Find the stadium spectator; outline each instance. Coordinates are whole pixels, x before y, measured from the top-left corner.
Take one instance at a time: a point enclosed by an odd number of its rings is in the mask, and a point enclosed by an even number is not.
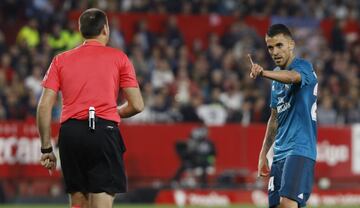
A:
[[[3,101],[4,100],[0,99],[0,119],[3,120],[7,119],[7,114],[6,109],[3,103]]]
[[[335,22],[335,26],[332,28],[331,35],[332,39],[331,44],[331,49],[335,52],[343,52],[345,51],[346,43],[345,36],[343,32],[345,24],[345,21],[341,19],[337,19]]]
[[[180,112],[182,116],[182,121],[185,122],[189,122],[198,123],[202,122],[202,121],[197,111],[202,104],[203,103],[203,99],[201,95],[197,94],[193,94],[191,98],[189,103],[184,105],[181,105],[180,110]]]
[[[7,45],[6,45],[4,33],[0,30],[0,57],[7,49]]]
[[[40,35],[38,29],[38,21],[35,19],[30,19],[28,24],[23,26],[20,30],[17,36],[17,42],[22,45],[23,44],[31,48],[36,47],[40,42]]]
[[[142,49],[145,54],[148,54],[151,50],[155,43],[155,38],[153,33],[149,31],[147,20],[143,19],[144,20],[139,21],[136,26],[136,32],[134,36],[134,40],[137,45]]]
[[[320,103],[317,111],[318,113],[318,121],[319,125],[333,125],[337,124],[338,115],[333,106],[333,100],[331,96],[329,95],[327,96],[322,98],[322,102]],[[342,105],[340,106],[346,105],[345,103]]]
[[[241,115],[241,110],[244,100],[244,96],[242,91],[240,87],[240,83],[238,82],[238,78],[235,73],[233,75],[228,78],[230,79],[225,80],[224,86],[224,91],[220,94],[220,98],[219,98],[223,105],[228,109],[228,113],[229,117],[227,118],[228,122],[236,122],[240,121]]]
[[[154,69],[151,74],[151,83],[153,86],[155,90],[168,87],[174,80],[174,76],[169,64],[167,60],[165,59],[158,59],[160,60],[156,60]]]
[[[42,24],[39,25],[46,25],[50,22],[51,18],[53,15],[55,10],[54,6],[55,6],[54,2],[46,0],[31,0],[27,2],[28,6],[27,7],[27,11],[26,11],[28,16],[31,17],[35,18],[35,19]]]
[[[82,43],[83,39],[80,32],[78,31],[77,24],[75,21],[68,21],[67,25],[67,29],[65,30],[67,38],[66,41],[66,50],[69,50],[78,46]]]
[[[7,53],[2,55],[1,60],[0,71],[3,73],[7,84],[11,84],[13,79],[14,74],[16,74],[15,70],[13,69],[11,65],[12,59],[10,55],[10,54]]]
[[[21,0],[3,0],[5,1],[0,1],[0,24],[2,20],[6,20],[5,24],[11,25],[12,24],[16,21],[19,16],[21,16],[21,7],[18,5],[22,3]]]
[[[48,44],[56,54],[60,52],[65,50],[68,46],[68,41],[70,40],[69,33],[66,29],[61,26],[60,23],[55,23],[52,28],[52,31],[47,37]]]
[[[125,49],[125,38],[123,32],[121,31],[121,27],[120,22],[117,18],[113,18],[110,23],[110,29],[111,31],[110,36],[110,40],[109,45],[115,48],[124,49]]]
[[[177,18],[174,16],[170,16],[168,20],[167,19],[166,28],[164,34],[166,38],[167,42],[167,44],[173,47],[175,47],[175,49],[178,49],[182,44],[183,46],[183,35],[180,31],[178,27]]]
[[[39,66],[35,66],[33,69],[32,74],[27,77],[24,80],[26,88],[32,92],[29,94],[33,94],[35,98],[39,98],[41,94],[42,90],[41,84],[42,80],[42,70]]]
[[[228,115],[227,122],[253,121],[255,107],[257,100],[261,98],[259,93],[247,93],[249,88],[253,87],[246,74],[246,54],[251,51],[258,62],[267,69],[272,67],[268,57],[262,48],[263,38],[248,24],[244,15],[271,16],[276,19],[276,14],[282,14],[282,18],[289,19],[303,17],[314,19],[315,24],[334,13],[334,8],[345,8],[348,12],[339,12],[339,25],[328,29],[327,34],[316,26],[311,27],[293,26],[296,41],[301,45],[298,49],[299,55],[312,61],[318,74],[319,85],[320,89],[330,89],[330,93],[340,97],[334,100],[333,109],[338,116],[337,123],[347,124],[359,119],[357,114],[351,114],[351,120],[348,113],[359,108],[359,103],[355,102],[343,104],[344,99],[355,100],[359,98],[359,93],[350,93],[350,89],[359,87],[360,49],[359,34],[355,28],[359,17],[356,12],[360,7],[358,2],[349,0],[339,1],[331,1],[327,3],[310,1],[301,3],[297,1],[291,2],[276,1],[259,3],[259,1],[244,0],[241,4],[236,1],[230,1],[222,2],[201,0],[197,1],[174,1],[168,0],[156,2],[144,0],[130,1],[81,1],[67,0],[62,6],[56,1],[51,6],[55,13],[48,21],[37,22],[33,15],[20,15],[21,11],[28,11],[34,6],[35,0],[14,9],[12,1],[1,2],[1,9],[3,18],[0,18],[3,39],[0,31],[0,59],[10,59],[6,73],[6,82],[3,88],[9,88],[11,77],[16,74],[23,83],[38,65],[43,76],[54,52],[46,37],[53,37],[58,36],[52,30],[55,24],[59,31],[66,31],[68,37],[65,50],[75,47],[82,41],[78,32],[76,21],[64,21],[69,11],[82,9],[97,5],[114,12],[126,11],[169,14],[168,18],[164,21],[161,29],[155,33],[149,29],[147,21],[142,19],[134,26],[134,34],[129,42],[125,41],[119,21],[115,15],[111,18],[113,22],[111,40],[111,45],[117,48],[121,48],[127,51],[136,68],[141,86],[151,87],[148,97],[155,97],[156,92],[170,85],[152,86],[153,77],[158,77],[156,69],[159,62],[167,62],[167,77],[171,77],[169,105],[182,114],[182,121],[197,119],[191,118],[184,114],[195,107],[197,102],[183,103],[186,96],[201,97],[202,103],[207,104],[211,99],[212,91],[216,88],[220,89],[221,100]],[[185,43],[185,37],[189,34],[184,34],[179,24],[180,19],[176,14],[196,15],[210,12],[234,17],[234,22],[225,28],[224,34],[209,32],[207,39],[196,38],[193,43]],[[221,99],[231,91],[242,94],[242,104],[246,101],[246,105],[240,107],[239,115],[234,114],[234,109]],[[12,9],[18,14],[14,20],[18,22],[21,27],[17,32],[18,41],[14,44],[10,41],[12,32],[8,26],[12,22],[4,14]],[[175,85],[179,70],[186,70],[191,88],[187,88],[182,80],[180,93],[174,93]],[[22,100],[26,109],[30,109],[31,103],[26,97],[32,97],[26,92],[16,100]],[[256,87],[270,89],[270,84],[265,81],[260,80],[255,83]],[[231,90],[227,86],[229,82],[237,82],[240,86],[235,90]],[[49,2],[37,1],[39,8],[46,8]],[[222,84],[214,82],[213,77],[221,75]],[[299,11],[293,13],[284,11],[288,7]],[[153,115],[146,118],[143,122],[153,122]],[[323,95],[319,94],[318,101],[322,104]],[[3,100],[5,106],[7,97],[4,93]],[[179,104],[176,95],[181,95]],[[0,75],[4,67],[0,66]],[[195,96],[194,92],[202,94]],[[229,5],[235,6],[231,10]],[[269,93],[263,97],[269,97]],[[265,99],[267,106],[269,101]]]
[[[228,113],[223,105],[220,100],[220,88],[216,88],[211,91],[210,99],[208,103],[204,103],[197,108],[197,113],[200,118],[201,118],[202,122],[206,124],[207,125],[223,125],[225,124],[228,117]]]

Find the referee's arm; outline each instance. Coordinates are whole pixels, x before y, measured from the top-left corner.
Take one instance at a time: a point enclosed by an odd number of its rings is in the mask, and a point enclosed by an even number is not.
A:
[[[124,88],[122,89],[124,93],[126,101],[125,103],[119,106],[118,105],[117,111],[121,118],[127,118],[137,114],[144,110],[144,104],[142,96],[139,88],[135,87],[133,88]]]
[[[57,92],[51,89],[44,88],[38,104],[36,117],[37,125],[41,140],[41,151],[42,153],[40,161],[42,165],[46,168],[50,170],[56,168],[56,158],[53,152],[52,147],[50,136],[51,136],[51,115],[52,109],[57,97]],[[49,173],[51,174],[51,170]]]
[[[51,129],[50,127],[51,123],[51,115],[52,109],[56,100],[57,94],[54,90],[46,88],[44,88],[38,104],[37,109],[36,119],[39,132],[41,140],[41,148],[45,149],[51,147],[51,139],[50,141]]]

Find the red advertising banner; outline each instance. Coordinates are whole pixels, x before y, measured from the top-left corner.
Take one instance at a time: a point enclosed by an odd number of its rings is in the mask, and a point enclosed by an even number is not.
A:
[[[242,190],[180,190],[164,190],[159,192],[156,199],[156,203],[161,204],[175,204],[180,207],[189,206],[206,206],[225,207],[234,204],[253,204],[259,206],[268,206],[268,197],[266,192],[259,190],[248,191]],[[308,201],[308,205],[314,206],[327,205],[360,205],[360,190],[354,191],[335,191],[315,190]]]
[[[232,16],[223,16],[216,14],[212,14],[208,15],[174,15],[177,20],[179,28],[184,37],[185,43],[189,46],[193,44],[194,40],[200,40],[205,47],[208,41],[208,37],[210,33],[215,33],[219,35],[222,35],[229,30],[232,23],[236,21],[236,18]],[[169,15],[159,14],[137,13],[109,13],[109,19],[117,18],[121,29],[124,34],[126,41],[130,43],[136,31],[136,25],[141,21],[146,21],[149,31],[153,32],[155,35],[164,31],[166,24],[169,18]],[[265,35],[265,34],[270,23],[270,19],[266,17],[249,16],[243,19],[247,25],[254,28],[260,35]],[[80,12],[71,12],[69,18],[77,22],[78,17],[80,16]]]
[[[197,125],[191,124],[163,124],[161,125],[119,125],[127,147],[125,155],[126,168],[129,178],[162,179],[167,180],[173,177],[180,164],[180,160],[175,150],[176,142],[187,139],[191,131]],[[39,177],[48,176],[48,172],[39,165],[40,153],[40,141],[34,123],[8,122],[0,122],[0,178]],[[256,173],[258,156],[265,131],[265,125],[252,125],[245,127],[238,125],[225,125],[225,126],[209,128],[209,137],[214,143],[217,151],[215,166],[217,176],[227,170],[235,170],[246,169],[251,176]],[[360,178],[359,163],[359,147],[351,144],[355,142],[360,143],[353,135],[351,127],[320,128],[318,135],[318,161],[316,167],[316,176],[332,178]],[[59,128],[58,124],[53,124],[52,129],[53,142],[55,147]],[[60,176],[60,172],[56,171],[54,177]]]
[[[335,127],[331,128],[323,128],[319,129],[318,136],[318,151],[316,169],[315,175],[319,177],[328,177],[337,178],[346,177],[350,177],[354,176],[351,169],[352,159],[352,139],[351,128],[338,128]]]
[[[128,148],[128,152],[126,156],[126,160],[129,176],[140,177],[171,178],[179,166],[179,159],[175,152],[175,143],[179,140],[185,140],[194,126],[181,124],[179,125],[155,125],[133,126],[123,126],[123,130]],[[246,169],[251,173],[257,170],[258,155],[261,147],[265,130],[265,125],[252,125],[245,127],[238,125],[226,125],[219,127],[211,127],[209,130],[209,135],[216,147],[217,154],[216,159],[216,172],[220,173],[226,170],[233,169]],[[350,127],[319,128],[318,133],[318,162],[316,168],[316,176],[333,178],[342,177],[360,177],[360,174],[355,174],[352,170],[352,160],[357,158],[352,158],[352,136]]]
[[[216,14],[210,14],[208,15],[173,15],[177,18],[179,28],[184,37],[185,43],[189,46],[193,45],[194,40],[200,40],[205,47],[206,47],[208,40],[209,33],[215,33],[219,35],[222,35],[230,29],[231,24],[237,20],[237,18],[232,16],[223,16]],[[109,13],[109,19],[117,18],[119,21],[119,25],[124,35],[127,42],[130,43],[133,39],[137,24],[141,21],[146,21],[148,25],[149,31],[153,32],[155,35],[162,32],[165,28],[166,22],[169,18],[169,15],[163,14],[135,13]],[[246,24],[254,29],[259,35],[264,36],[271,22],[270,17],[252,16],[247,16],[242,19]],[[347,19],[343,31],[346,35],[358,37],[360,33],[360,23],[355,19]],[[335,24],[335,20],[331,18],[321,20],[320,24],[321,30],[328,41],[332,41],[331,32]],[[81,13],[76,11],[70,13],[69,18],[76,22]]]
[[[0,122],[0,178],[20,178],[43,177],[50,177],[49,172],[40,166],[40,141],[35,123],[33,122]],[[52,133],[53,143],[56,144],[56,140],[58,133],[58,124],[53,124],[52,129]],[[52,177],[60,177],[60,171],[55,171]]]

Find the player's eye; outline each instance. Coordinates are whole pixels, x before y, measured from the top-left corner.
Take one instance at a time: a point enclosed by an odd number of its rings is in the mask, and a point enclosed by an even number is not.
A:
[[[282,48],[283,46],[283,44],[281,43],[277,43],[276,46],[278,48]]]

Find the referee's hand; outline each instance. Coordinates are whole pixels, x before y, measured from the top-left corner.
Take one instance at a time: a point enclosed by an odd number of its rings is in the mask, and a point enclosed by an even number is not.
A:
[[[41,157],[40,162],[43,167],[49,170],[52,170],[56,168],[56,163],[57,159],[54,153],[52,152],[50,153],[45,153],[41,155]]]
[[[266,158],[266,154],[265,156],[261,156],[259,157],[258,168],[258,177],[268,177],[270,173],[270,170],[267,157]]]

